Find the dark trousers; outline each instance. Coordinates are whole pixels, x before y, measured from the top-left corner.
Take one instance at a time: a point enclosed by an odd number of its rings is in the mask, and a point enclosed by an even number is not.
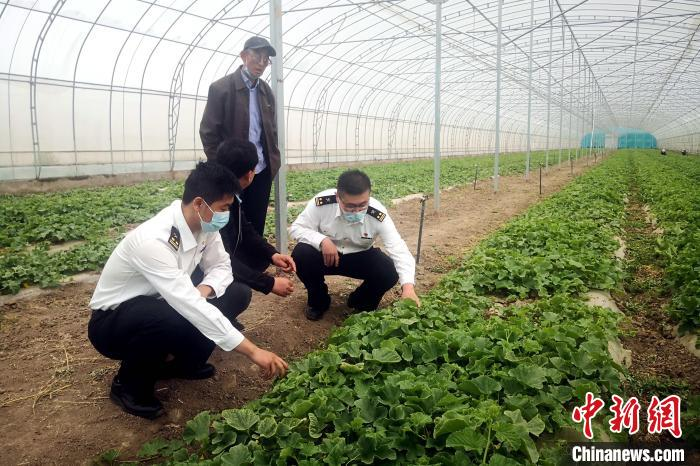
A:
[[[372,248],[362,252],[340,255],[339,267],[326,267],[323,262],[323,257],[320,251],[305,243],[298,243],[292,252],[292,256],[297,266],[297,275],[304,284],[308,293],[308,305],[316,310],[323,311],[327,310],[330,304],[330,298],[324,276],[329,275],[339,275],[364,280],[362,284],[351,294],[349,299],[351,306],[358,310],[364,311],[376,309],[384,294],[396,284],[399,278],[392,260],[378,248]]]
[[[88,337],[95,348],[106,357],[122,361],[118,375],[122,384],[134,392],[151,393],[168,354],[173,354],[175,364],[184,370],[199,368],[205,363],[216,345],[164,300],[153,296],[138,296],[120,304],[113,310],[93,310],[88,327]],[[248,307],[251,297],[250,287],[234,281],[227,289],[224,295],[208,301],[215,306],[231,321]]]
[[[251,269],[255,270],[257,272],[264,272],[269,267],[271,262],[266,255],[261,255],[259,251],[255,251],[243,248],[239,248],[234,257]],[[234,269],[234,278],[236,275],[235,267],[236,267],[235,261],[232,260],[232,266]]]
[[[265,224],[270,197],[272,182],[271,172],[268,165],[264,170],[255,176],[252,182],[243,192],[241,197],[243,201],[241,207],[247,219],[258,233],[263,236]]]

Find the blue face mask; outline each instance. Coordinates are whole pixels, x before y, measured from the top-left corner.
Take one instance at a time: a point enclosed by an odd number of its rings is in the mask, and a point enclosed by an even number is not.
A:
[[[200,220],[200,224],[203,232],[208,233],[212,233],[217,231],[224,227],[228,223],[229,219],[230,211],[220,212],[214,212],[209,205],[205,201],[204,203],[207,207],[213,213],[212,220],[208,222],[203,221],[198,211],[198,213]]]
[[[349,223],[357,223],[362,222],[365,216],[367,211],[365,209],[364,211],[356,212],[343,212],[343,216],[345,220]]]

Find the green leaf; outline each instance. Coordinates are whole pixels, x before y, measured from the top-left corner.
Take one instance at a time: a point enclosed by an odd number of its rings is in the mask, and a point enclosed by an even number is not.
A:
[[[386,416],[387,412],[386,408],[379,406],[376,399],[361,398],[353,404],[360,410],[360,415],[366,422],[370,423],[374,422],[378,418]]]
[[[420,428],[433,422],[433,418],[422,412],[414,412],[409,416],[409,420],[412,425],[417,428]]]
[[[528,439],[523,439],[523,445],[522,450],[525,452],[529,459],[533,464],[537,464],[540,456],[535,444],[531,438],[526,438]]]
[[[394,406],[390,407],[389,412],[389,417],[394,420],[404,420],[406,417],[406,410],[404,406],[400,405],[396,406]]]
[[[226,410],[221,413],[225,422],[236,430],[246,432],[259,421],[259,416],[251,410],[244,408],[240,409]]]
[[[528,431],[535,436],[539,436],[543,432],[545,428],[545,424],[541,418],[539,414],[527,422]]]
[[[546,372],[543,368],[536,366],[522,364],[510,370],[509,374],[520,382],[527,386],[541,390],[546,379]]]
[[[573,389],[568,386],[555,386],[550,389],[551,395],[560,402],[564,403],[570,400],[573,396]]]
[[[359,373],[363,371],[364,367],[364,363],[351,364],[344,362],[342,362],[339,368],[341,372],[346,373]]]
[[[326,350],[319,355],[319,360],[324,367],[335,367],[341,364],[342,360],[339,354],[335,351]]]
[[[145,443],[141,448],[137,454],[140,458],[150,457],[158,455],[160,451],[168,447],[169,443],[165,440],[161,438],[157,438],[152,441]]]
[[[276,434],[277,430],[277,424],[276,420],[272,417],[264,417],[258,424],[256,429],[258,433],[259,433],[261,437],[270,438]]]
[[[309,413],[308,417],[309,421],[309,427],[308,431],[311,438],[320,438],[322,435],[322,431],[325,426],[323,423],[319,422],[318,418],[312,413]]]
[[[253,458],[247,446],[239,444],[234,446],[226,453],[225,453],[220,456],[222,466],[238,466],[243,465],[250,464]]]
[[[433,434],[433,438],[437,438],[443,435],[457,431],[464,428],[468,425],[464,417],[460,415],[459,417],[449,418],[442,417],[436,420],[435,425],[435,429]]]
[[[313,402],[306,400],[299,400],[293,404],[291,408],[292,412],[295,417],[300,418],[306,415],[314,406]]]
[[[209,411],[205,411],[198,414],[191,420],[187,422],[183,434],[183,439],[189,444],[196,441],[203,445],[207,441],[208,441],[210,429],[209,429],[211,421]]]
[[[395,350],[386,348],[378,348],[373,350],[372,351],[372,358],[377,361],[385,364],[392,363],[397,363],[401,361],[401,357]]]
[[[428,363],[426,362],[431,362],[441,357],[445,357],[447,350],[447,345],[442,341],[435,337],[431,337],[421,342],[418,346],[422,353],[422,361]]]
[[[513,450],[519,450],[525,439],[529,439],[528,425],[522,417],[520,410],[510,411],[506,410],[503,414],[508,418],[510,422],[502,420],[494,424],[494,430],[498,439]]]
[[[446,446],[452,448],[463,449],[467,451],[475,451],[479,453],[482,453],[487,444],[486,437],[478,432],[471,430],[465,430],[467,429],[453,432],[446,438]]]
[[[497,439],[507,445],[514,450],[518,450],[525,439],[529,438],[526,423],[518,424],[503,422],[498,422],[494,424],[494,429]]]
[[[472,381],[481,393],[488,395],[492,393],[500,391],[502,387],[500,383],[494,379],[486,375],[482,375],[472,380]]]
[[[348,447],[344,438],[324,438],[320,448],[321,451],[324,455],[324,460],[326,464],[333,465],[340,465],[345,463],[345,459],[350,449]]]

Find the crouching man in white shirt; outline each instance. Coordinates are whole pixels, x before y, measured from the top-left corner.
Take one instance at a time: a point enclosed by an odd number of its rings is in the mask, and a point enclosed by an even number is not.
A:
[[[230,259],[225,250],[218,230],[227,223],[231,204],[240,191],[239,183],[230,171],[213,162],[199,163],[186,180],[182,200],[176,201],[126,235],[113,252],[105,265],[90,303],[92,314],[88,327],[88,337],[96,349],[107,357],[121,361],[121,366],[112,383],[110,398],[125,411],[131,414],[152,419],[165,413],[162,404],[154,395],[155,380],[167,378],[204,379],[214,375],[216,369],[206,362],[216,345],[227,351],[234,350],[245,355],[262,369],[264,375],[271,377],[286,374],[287,363],[275,354],[257,347],[235,328],[236,318],[250,303],[250,289],[233,281]],[[190,276],[198,264],[205,275],[200,283],[194,284]]]
[[[348,307],[360,311],[369,311],[377,308],[384,294],[399,281],[402,288],[402,298],[410,299],[421,305],[414,288],[415,278],[415,261],[383,205],[370,196],[371,184],[369,177],[360,170],[349,170],[340,175],[336,188],[323,191],[310,201],[290,228],[290,236],[298,242],[291,255],[297,266],[297,275],[304,284],[308,293],[306,316],[309,320],[320,320],[329,306],[331,301],[324,277],[328,275],[340,275],[364,280],[362,284],[348,296]],[[386,254],[374,246],[375,239],[381,237],[386,250]]]

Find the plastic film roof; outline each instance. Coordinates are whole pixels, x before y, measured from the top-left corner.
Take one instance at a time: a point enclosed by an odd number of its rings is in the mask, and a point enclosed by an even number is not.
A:
[[[65,176],[118,171],[142,171],[184,168],[203,156],[198,131],[209,84],[239,67],[241,46],[250,35],[270,36],[270,5],[261,1],[185,0],[0,0],[0,159],[0,179]],[[576,146],[587,132],[624,127],[648,131],[667,144],[700,145],[700,2],[696,0],[578,0],[509,0],[502,5],[501,152],[523,150],[527,144],[529,113],[532,149]],[[436,4],[422,0],[388,1],[294,1],[283,1],[283,58],[273,59],[273,66],[283,66],[287,157],[288,163],[333,162],[420,157],[433,154],[436,39]],[[441,5],[441,154],[460,155],[493,151],[495,137],[498,1],[447,1]]]

